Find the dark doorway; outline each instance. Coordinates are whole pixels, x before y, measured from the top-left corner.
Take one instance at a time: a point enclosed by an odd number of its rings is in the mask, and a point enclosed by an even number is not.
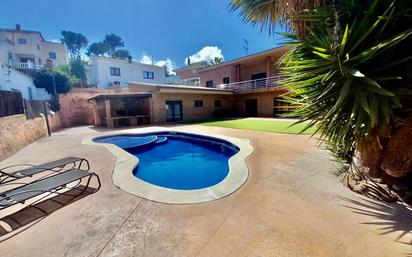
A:
[[[245,102],[245,115],[249,117],[256,117],[257,115],[257,99],[246,99]]]
[[[265,79],[267,75],[266,72],[261,73],[253,74],[251,76],[251,80],[264,79]]]
[[[183,117],[182,116],[182,101],[166,101],[166,120],[167,122],[171,122],[182,121]]]
[[[22,63],[28,63],[29,61],[33,63],[34,64],[35,63],[35,59],[34,58],[22,57],[20,59],[21,64]]]

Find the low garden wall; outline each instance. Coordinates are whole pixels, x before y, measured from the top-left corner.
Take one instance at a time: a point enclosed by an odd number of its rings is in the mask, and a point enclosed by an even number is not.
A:
[[[45,119],[43,116],[32,119],[27,119],[25,114],[14,115],[0,118],[0,161],[12,155],[18,151],[22,148],[39,139],[43,138],[47,136],[47,129]],[[49,116],[49,123],[51,131],[55,131],[61,127],[60,115],[59,111]]]

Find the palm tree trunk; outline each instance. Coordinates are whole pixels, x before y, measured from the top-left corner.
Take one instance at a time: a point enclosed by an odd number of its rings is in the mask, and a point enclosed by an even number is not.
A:
[[[356,164],[361,172],[373,178],[384,178],[386,174],[381,168],[381,164],[383,156],[385,142],[386,141],[379,136],[380,135],[376,135],[372,137],[370,143],[364,144],[360,147],[358,147],[355,158],[357,159],[357,164]]]

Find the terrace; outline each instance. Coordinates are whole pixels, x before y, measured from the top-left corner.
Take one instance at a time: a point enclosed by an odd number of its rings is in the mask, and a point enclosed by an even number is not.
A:
[[[0,221],[0,240],[2,256],[53,256],[154,256],[159,257],[166,256],[319,256],[399,256],[410,251],[411,231],[409,218],[410,210],[400,205],[382,203],[361,197],[338,183],[335,175],[331,173],[334,164],[327,152],[316,148],[316,142],[307,135],[290,135],[247,130],[194,125],[183,125],[170,127],[152,127],[102,131],[93,127],[77,127],[63,130],[46,139],[35,142],[1,163],[1,167],[21,163],[40,163],[75,154],[90,160],[91,169],[101,177],[102,187],[94,194],[87,193],[77,198],[57,196],[33,205],[21,210],[15,209],[3,212]],[[255,151],[247,160],[249,178],[239,190],[222,199],[201,204],[178,205],[155,202],[132,195],[115,186],[112,181],[113,168],[123,162],[105,148],[100,146],[82,144],[85,138],[123,133],[138,133],[155,131],[173,129],[184,132],[212,134],[249,140]]]

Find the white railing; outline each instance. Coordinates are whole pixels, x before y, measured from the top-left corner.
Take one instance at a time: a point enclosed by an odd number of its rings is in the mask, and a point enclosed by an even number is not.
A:
[[[42,70],[44,67],[44,65],[42,65],[34,64],[30,62],[28,63],[16,62],[13,64],[14,68],[19,69],[27,69]]]
[[[280,87],[279,80],[283,77],[281,76],[274,76],[272,77],[271,77],[260,79],[244,81],[227,84],[225,84],[217,85],[217,88],[223,89],[232,90],[236,93],[244,93],[256,91],[266,91],[275,88]]]

